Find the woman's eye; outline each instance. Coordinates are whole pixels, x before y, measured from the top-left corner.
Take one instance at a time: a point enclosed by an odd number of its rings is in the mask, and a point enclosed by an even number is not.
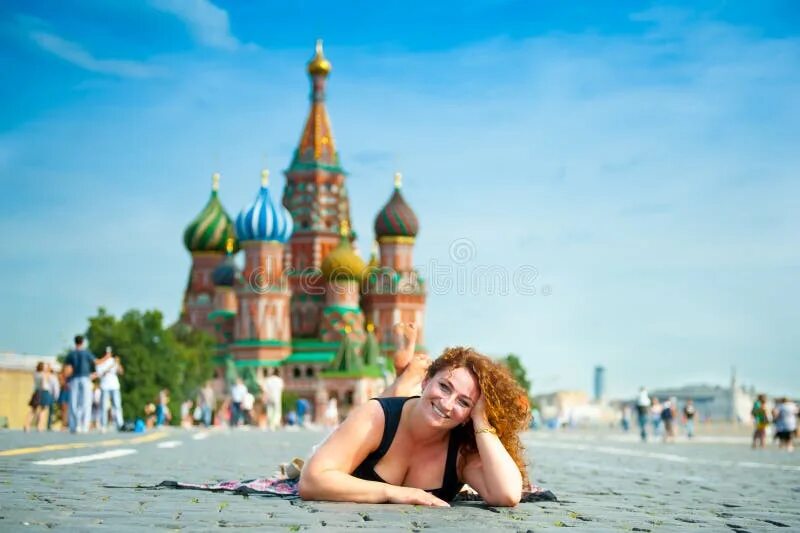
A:
[[[463,400],[459,402],[461,406],[467,408],[469,407],[469,403]]]
[[[440,388],[444,391],[449,391],[449,387],[444,383],[440,382]]]

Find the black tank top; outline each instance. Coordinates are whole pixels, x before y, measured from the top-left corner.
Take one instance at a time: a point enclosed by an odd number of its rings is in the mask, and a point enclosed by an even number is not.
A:
[[[351,473],[355,477],[370,481],[386,482],[374,471],[375,466],[388,451],[392,443],[397,431],[405,402],[411,398],[408,397],[396,397],[392,398],[371,398],[379,402],[384,412],[385,418],[385,425],[382,439],[378,448],[369,454],[359,466]],[[457,465],[457,459],[460,440],[457,436],[455,430],[450,432],[444,476],[441,488],[428,490],[433,495],[445,501],[451,501],[459,492],[464,484],[458,480]]]

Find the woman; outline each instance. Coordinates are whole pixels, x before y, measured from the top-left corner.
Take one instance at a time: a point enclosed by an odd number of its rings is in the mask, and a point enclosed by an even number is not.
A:
[[[27,432],[32,425],[39,431],[43,430],[46,424],[46,420],[41,414],[48,413],[53,400],[50,390],[50,373],[49,366],[42,362],[38,362],[33,378],[34,385],[34,389],[28,405],[31,408],[23,428]]]
[[[407,345],[394,357],[398,379],[381,397],[356,408],[341,425],[317,450],[303,470],[299,484],[299,494],[303,499],[375,503],[383,502],[447,506],[466,482],[475,489],[488,505],[513,506],[519,502],[526,477],[523,450],[518,435],[527,425],[530,413],[526,396],[505,367],[468,348],[449,348],[432,365],[426,356],[413,355],[417,329],[411,324],[401,327]],[[407,396],[422,384],[421,396]]]

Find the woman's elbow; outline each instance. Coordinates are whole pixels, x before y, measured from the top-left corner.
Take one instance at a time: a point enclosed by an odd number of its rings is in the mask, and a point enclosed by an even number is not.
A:
[[[305,500],[312,500],[316,499],[316,485],[314,475],[304,470],[302,473],[298,483],[298,495]]]
[[[485,500],[487,504],[495,507],[513,507],[519,504],[521,497],[521,490],[517,491],[509,491],[498,494],[491,495],[486,497]]]

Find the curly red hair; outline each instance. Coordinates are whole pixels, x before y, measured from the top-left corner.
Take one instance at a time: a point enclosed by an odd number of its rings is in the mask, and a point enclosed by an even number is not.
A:
[[[441,356],[434,361],[428,369],[426,379],[430,379],[442,369],[466,368],[476,377],[485,402],[488,421],[497,431],[497,435],[521,472],[524,486],[528,486],[528,479],[525,458],[525,451],[518,434],[528,427],[531,413],[526,391],[518,384],[506,366],[468,347],[455,347],[445,349]],[[478,453],[472,421],[470,419],[464,428],[461,452],[466,455]]]

